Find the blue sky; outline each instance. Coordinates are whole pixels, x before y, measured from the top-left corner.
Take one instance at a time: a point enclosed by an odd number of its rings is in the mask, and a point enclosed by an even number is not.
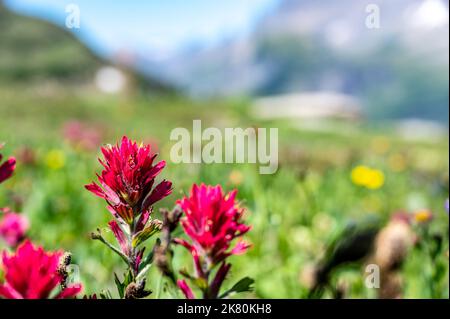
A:
[[[132,0],[122,1],[100,0],[5,0],[7,6],[20,13],[40,17],[60,25],[64,25],[67,13],[65,9],[68,4],[76,4],[80,8],[81,26],[79,30],[72,29],[84,41],[100,54],[105,54],[126,48],[130,48],[143,52],[152,52],[155,59],[159,56],[167,55],[191,43],[199,43],[203,45],[212,45],[229,36],[242,35],[251,30],[256,20],[280,0]]]

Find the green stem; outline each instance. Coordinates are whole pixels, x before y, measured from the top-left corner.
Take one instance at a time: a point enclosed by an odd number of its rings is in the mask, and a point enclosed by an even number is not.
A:
[[[163,276],[162,274],[159,278],[157,285],[156,299],[160,299],[162,288]]]
[[[131,266],[131,262],[128,257],[124,254],[118,249],[104,239],[102,235],[99,233],[97,234],[93,234],[92,238],[98,240],[104,244],[113,251],[117,254],[130,266]]]

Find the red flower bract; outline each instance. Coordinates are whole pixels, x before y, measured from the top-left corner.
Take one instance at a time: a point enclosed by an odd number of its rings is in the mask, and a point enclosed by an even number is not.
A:
[[[0,285],[0,296],[9,299],[46,299],[53,296],[56,299],[61,299],[75,297],[82,289],[81,284],[69,285],[57,293],[56,288],[60,285],[64,278],[57,272],[63,252],[45,252],[42,247],[36,247],[29,241],[25,241],[17,250],[15,254],[9,256],[5,251],[2,256],[2,266],[5,273],[5,282]]]
[[[157,155],[151,153],[151,149],[149,145],[139,145],[124,136],[120,145],[103,147],[101,150],[105,159],[99,161],[104,167],[104,171],[97,177],[101,187],[95,183],[85,186],[88,190],[107,201],[110,209],[116,217],[119,217],[130,224],[136,216],[151,209],[152,205],[170,194],[172,189],[172,183],[165,180],[154,187],[155,178],[165,166],[165,162],[163,161],[154,164],[154,160]]]
[[[7,160],[2,164],[2,159],[3,157],[0,153],[0,183],[4,182],[7,179],[11,177],[15,169],[16,163],[16,162],[15,158],[12,157]],[[0,148],[1,150],[1,146],[0,144]]]
[[[224,195],[221,186],[207,186],[203,184],[199,186],[194,184],[189,197],[185,197],[177,202],[181,207],[185,214],[181,222],[185,232],[192,240],[193,244],[181,239],[176,239],[175,242],[184,246],[191,251],[195,261],[196,267],[201,267],[198,261],[199,256],[204,257],[206,262],[212,265],[216,265],[231,255],[245,252],[250,245],[239,241],[233,249],[228,250],[232,240],[243,235],[250,230],[250,227],[240,222],[243,214],[243,209],[239,207],[236,201],[236,190]]]
[[[177,283],[178,286],[182,291],[186,298],[187,299],[195,299],[194,293],[193,293],[191,289],[188,285],[185,280],[178,280]]]

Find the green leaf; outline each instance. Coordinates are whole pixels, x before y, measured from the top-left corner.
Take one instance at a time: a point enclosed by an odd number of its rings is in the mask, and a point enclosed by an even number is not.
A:
[[[116,273],[114,273],[114,279],[116,286],[118,290],[119,296],[121,298],[125,297],[124,296],[125,285],[121,282],[120,281]]]
[[[199,288],[199,289],[204,290],[208,288],[208,283],[205,279],[201,278],[196,278],[192,280],[192,283]]]
[[[220,299],[225,298],[232,294],[236,293],[247,292],[253,291],[253,285],[255,281],[251,278],[249,277],[245,277],[240,280],[231,288],[219,297]]]
[[[132,239],[132,247],[136,247],[161,230],[161,225],[160,221],[152,220],[149,225],[142,230],[135,234]]]
[[[151,265],[152,264],[148,264],[146,267],[142,268],[136,277],[136,281],[138,282],[144,279],[150,269]]]
[[[99,294],[100,298],[101,299],[113,299],[111,294],[109,290],[104,290]]]
[[[150,264],[153,260],[154,254],[153,249],[142,261],[139,266],[139,272],[140,272]]]
[[[185,268],[182,268],[179,272],[180,274],[186,278],[191,280],[195,280],[195,278],[191,276]]]
[[[124,280],[123,284],[124,286],[124,290],[132,281],[133,283],[133,275],[131,271],[132,270],[128,270],[125,274],[124,276]]]

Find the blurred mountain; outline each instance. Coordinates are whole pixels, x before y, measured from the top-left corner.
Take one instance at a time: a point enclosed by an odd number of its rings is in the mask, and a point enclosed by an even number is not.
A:
[[[436,0],[372,0],[369,4],[377,4],[380,14],[380,28],[367,28],[367,1],[349,0],[323,2],[311,0],[282,0],[277,8],[263,17],[248,36],[228,40],[215,47],[192,46],[177,56],[157,63],[143,59],[140,63],[145,71],[156,75],[176,85],[194,96],[234,95],[239,94],[259,96],[316,91],[330,91],[353,95],[361,99],[366,108],[366,112],[372,118],[404,118],[415,117],[448,122],[448,56],[449,52],[448,27],[448,1]]]
[[[96,84],[109,74],[123,77],[131,86],[160,91],[171,91],[170,86],[163,84],[147,75],[114,61],[108,61],[95,55],[70,32],[50,23],[31,17],[18,15],[8,10],[0,0],[0,83],[15,84],[13,83],[41,84],[49,82],[72,85],[92,85]],[[104,73],[112,66],[116,69],[116,73]]]
[[[439,121],[448,124],[449,82],[449,41],[448,0],[373,0],[369,1],[351,0],[324,2],[309,0],[280,0],[279,4],[259,20],[250,34],[229,38],[214,47],[195,42],[177,54],[169,56],[157,55],[153,53],[127,51],[111,53],[111,60],[97,58],[68,31],[46,22],[13,14],[3,7],[0,0],[0,83],[52,80],[62,83],[66,81],[83,84],[95,82],[100,89],[112,92],[122,86],[125,77],[132,86],[154,91],[171,91],[176,88],[191,95],[203,97],[237,95],[248,95],[253,97],[320,92],[333,92],[358,99],[363,107],[363,112],[371,119],[405,119],[414,118]],[[380,28],[371,28],[366,25],[368,3],[378,5],[380,17]],[[103,68],[112,64],[114,69]]]
[[[388,39],[393,37],[403,45],[410,45],[412,49],[423,48],[423,39],[429,39],[426,48],[429,53],[437,53],[443,50],[448,50],[448,0],[398,0],[394,1],[384,0],[363,1],[357,0],[345,0],[325,3],[311,0],[282,0],[277,10],[262,20],[259,29],[264,33],[273,35],[289,33],[301,36],[308,35],[323,39],[325,43],[335,50],[366,50],[374,49]],[[379,10],[379,28],[372,28],[366,25],[367,17],[374,12],[374,5]]]
[[[95,70],[101,66],[102,62],[92,54],[71,34],[51,24],[33,18],[20,16],[10,12],[0,3],[0,81],[27,81],[40,80],[49,78],[80,81],[93,76]]]

